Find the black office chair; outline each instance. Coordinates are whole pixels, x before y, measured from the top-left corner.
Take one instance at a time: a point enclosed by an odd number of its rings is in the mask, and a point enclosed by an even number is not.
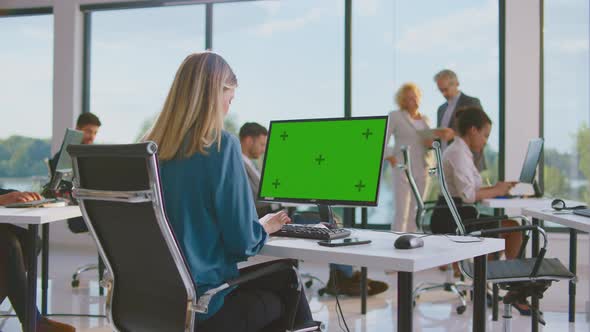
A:
[[[546,234],[541,227],[529,224],[520,226],[486,229],[469,233],[470,236],[490,236],[513,232],[520,232],[527,233],[520,249],[519,258],[510,260],[496,260],[488,262],[487,273],[487,281],[496,285],[509,292],[503,297],[504,310],[503,314],[504,322],[504,331],[511,331],[511,308],[513,304],[522,303],[529,297],[533,297],[532,306],[533,331],[537,329],[537,322],[545,323],[536,304],[537,300],[543,297],[544,292],[554,281],[571,280],[576,277],[556,258],[545,258],[548,242]],[[466,230],[454,200],[448,190],[443,170],[440,143],[435,140],[433,147],[435,151],[437,166],[437,175],[441,191],[449,209],[456,228],[457,235],[466,235]],[[532,230],[539,232],[543,238],[543,245],[537,257],[525,258],[524,255],[529,235]],[[473,279],[474,273],[474,265],[469,261],[462,261],[459,265],[461,272],[465,277]],[[476,221],[470,221],[470,225],[495,223],[508,217],[500,216],[489,218],[483,218]]]
[[[227,282],[216,288],[208,291],[197,299],[196,286],[165,214],[158,169],[157,146],[152,142],[126,145],[72,145],[67,148],[73,160],[75,178],[74,196],[78,199],[84,219],[99,249],[99,253],[108,270],[102,283],[107,289],[106,307],[109,324],[117,331],[195,331],[195,313],[207,313],[209,301],[217,292],[284,269],[293,271],[295,283],[291,286],[301,291],[298,274],[290,260],[281,260]],[[291,331],[297,304],[285,310],[289,315],[285,321]]]
[[[428,233],[428,227],[427,223],[428,215],[432,213],[438,207],[435,202],[425,203],[416,184],[412,171],[412,166],[410,156],[410,146],[402,146],[401,149],[404,160],[402,164],[398,164],[397,167],[404,171],[412,192],[414,198],[416,202],[416,213],[415,220],[418,230],[424,233]],[[472,287],[462,281],[457,281],[454,276],[452,267],[448,266],[446,272],[446,279],[444,283],[423,282],[417,285],[413,292],[413,303],[415,304],[417,299],[423,294],[430,291],[444,291],[453,293],[460,301],[460,305],[456,307],[457,314],[463,314],[466,309],[466,299],[467,291]]]

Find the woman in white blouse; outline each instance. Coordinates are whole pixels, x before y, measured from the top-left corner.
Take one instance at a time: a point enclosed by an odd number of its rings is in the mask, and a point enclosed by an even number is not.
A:
[[[409,146],[413,174],[421,196],[425,193],[428,186],[428,179],[427,172],[432,160],[429,150],[432,140],[425,140],[419,131],[430,129],[430,120],[423,114],[419,110],[422,93],[415,83],[405,83],[398,90],[394,98],[400,110],[390,112],[387,135],[387,144],[392,136],[394,137],[394,147],[386,152],[385,159],[392,165],[393,177],[394,201],[394,219],[391,227],[393,231],[408,232],[415,232],[417,228],[415,222],[416,202],[412,195],[410,187],[404,172],[395,166],[403,161],[401,146]],[[445,128],[434,133],[446,140],[450,133]]]

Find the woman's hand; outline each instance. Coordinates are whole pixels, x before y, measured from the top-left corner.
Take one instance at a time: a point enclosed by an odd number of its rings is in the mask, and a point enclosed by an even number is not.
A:
[[[38,193],[30,192],[12,192],[2,195],[0,195],[0,205],[4,205],[8,204],[25,202],[42,199],[42,198]]]
[[[271,234],[280,230],[283,225],[291,222],[291,220],[285,211],[281,211],[273,214],[268,214],[261,218],[260,222],[267,233]]]
[[[496,189],[496,196],[504,196],[509,194],[510,189],[512,189],[516,184],[516,182],[509,182],[499,181],[501,182],[497,182],[494,186],[495,191]]]
[[[453,129],[449,128],[442,128],[440,129],[436,129],[435,131],[435,135],[444,141],[449,141],[453,139],[454,139],[455,133]]]
[[[395,157],[394,156],[390,156],[386,158],[385,158],[390,164],[391,167],[396,167],[397,165],[397,161]]]

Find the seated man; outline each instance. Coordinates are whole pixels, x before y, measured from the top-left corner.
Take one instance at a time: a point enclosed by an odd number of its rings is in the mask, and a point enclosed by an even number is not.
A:
[[[268,132],[266,128],[259,124],[250,122],[245,124],[240,128],[239,135],[242,153],[245,167],[252,193],[255,200],[258,216],[261,217],[267,214],[281,209],[281,205],[276,203],[258,202],[257,200],[261,174],[253,160],[258,159],[265,153]],[[330,264],[330,278],[325,289],[326,293],[333,295],[337,293],[336,286],[338,289],[338,293],[351,296],[360,296],[360,289],[361,275],[359,271],[353,272],[353,266],[334,264]],[[375,295],[383,292],[388,289],[388,285],[384,282],[368,279],[368,295]],[[300,223],[318,223],[320,218],[294,218],[293,221]]]
[[[98,117],[92,113],[88,112],[80,114],[77,120],[75,129],[83,132],[82,144],[93,144],[95,138],[101,125],[101,123]],[[78,217],[76,218],[71,218],[67,220],[68,228],[74,233],[84,233],[89,231],[82,217]],[[52,177],[56,169],[59,156],[61,152],[59,150],[49,162]]]
[[[39,254],[27,252],[28,230],[9,224],[0,224],[0,304],[7,297],[8,297],[21,323],[24,324],[25,314],[25,297],[27,281],[26,272],[26,261],[30,255],[35,255]],[[36,193],[22,192],[0,189],[0,206],[13,203],[24,202],[41,199],[40,195]],[[44,317],[43,318],[37,310],[37,332],[70,332],[75,331],[74,327],[69,325],[50,320]]]

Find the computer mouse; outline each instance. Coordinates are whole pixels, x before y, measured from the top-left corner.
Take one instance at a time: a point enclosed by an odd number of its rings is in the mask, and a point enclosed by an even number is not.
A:
[[[421,237],[415,235],[409,234],[405,234],[400,236],[396,239],[394,243],[394,247],[398,249],[412,249],[422,247],[424,246],[424,242]]]

